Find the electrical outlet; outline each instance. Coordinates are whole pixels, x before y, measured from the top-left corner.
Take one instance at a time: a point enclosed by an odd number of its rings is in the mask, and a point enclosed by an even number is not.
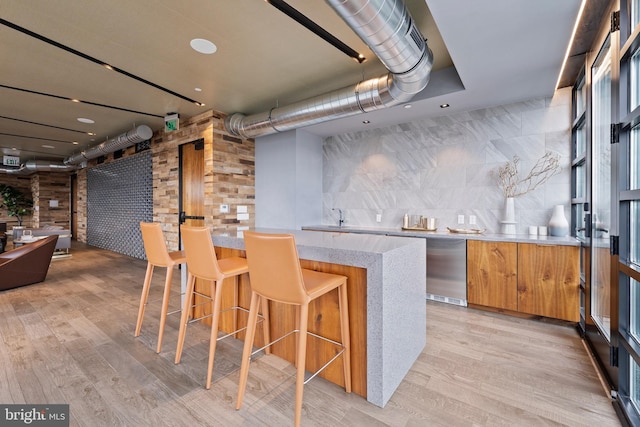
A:
[[[376,214],[376,222],[380,223],[382,219],[382,214]]]
[[[465,222],[465,216],[463,215],[458,215],[458,216],[457,220],[458,224],[464,224]]]
[[[220,207],[220,213],[228,213],[230,212],[230,208],[228,204],[221,204]]]
[[[474,215],[470,215],[469,218],[469,224],[474,225],[476,224],[476,216]]]

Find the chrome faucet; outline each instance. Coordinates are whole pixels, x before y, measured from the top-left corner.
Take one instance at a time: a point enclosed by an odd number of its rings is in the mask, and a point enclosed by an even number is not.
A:
[[[337,210],[339,213],[339,219],[338,221],[339,227],[343,227],[342,226],[345,222],[343,210],[338,208],[334,208],[331,210]]]

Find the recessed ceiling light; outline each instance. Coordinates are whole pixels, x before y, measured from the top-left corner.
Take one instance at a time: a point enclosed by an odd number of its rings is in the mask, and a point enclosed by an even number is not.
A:
[[[200,53],[207,54],[214,54],[217,50],[217,46],[209,40],[196,38],[196,39],[191,40],[190,45],[193,49]]]
[[[73,141],[72,143],[73,145],[77,145],[80,144],[76,141]]]
[[[409,109],[412,108],[412,104],[405,104],[404,107],[405,109]]]
[[[96,122],[95,121],[91,119],[87,118],[85,118],[79,117],[81,118],[77,118],[77,121],[88,124],[92,124]]]
[[[364,124],[368,124],[371,122],[368,120],[363,120],[362,123]]]
[[[16,147],[12,147],[12,150],[17,150],[17,148]]]
[[[92,132],[87,132],[87,135],[91,136],[95,136],[96,134]]]
[[[54,149],[55,147],[51,145],[42,145],[42,148]]]
[[[78,103],[81,101],[78,99],[69,99],[73,102]]]
[[[193,89],[197,92],[201,92],[203,90],[201,88],[197,87]]]
[[[440,107],[441,108],[448,108],[450,105],[447,103],[443,103],[445,104],[441,104]]]

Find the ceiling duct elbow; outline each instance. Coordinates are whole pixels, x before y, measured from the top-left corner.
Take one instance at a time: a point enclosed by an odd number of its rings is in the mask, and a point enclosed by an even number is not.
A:
[[[238,113],[228,116],[225,121],[225,127],[230,133],[247,138],[253,138],[332,120],[384,108],[388,108],[408,101],[425,88],[428,83],[433,63],[433,55],[424,38],[413,22],[402,0],[391,0],[383,2],[379,0],[325,0],[373,51],[389,71],[386,75],[360,82],[352,86],[340,89],[283,107],[275,108],[265,112],[248,116]]]
[[[64,164],[69,165],[78,165],[87,160],[93,159],[128,147],[134,144],[150,139],[153,134],[152,130],[146,125],[140,125],[133,129],[116,137],[103,142],[94,147],[71,156],[64,160]]]

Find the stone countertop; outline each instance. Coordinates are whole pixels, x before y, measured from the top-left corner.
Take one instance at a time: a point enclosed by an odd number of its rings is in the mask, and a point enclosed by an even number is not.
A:
[[[302,230],[319,231],[348,234],[360,234],[381,235],[403,237],[433,238],[456,239],[506,242],[527,243],[536,243],[569,246],[580,246],[580,241],[572,236],[563,237],[549,236],[535,236],[523,234],[510,235],[504,234],[491,234],[487,233],[473,234],[453,233],[446,230],[429,231],[419,230],[404,230],[400,228],[353,227],[347,226],[341,227],[329,225],[302,226]]]
[[[384,233],[318,233],[306,230],[292,230],[261,228],[255,228],[250,231],[270,233],[286,233],[295,235],[296,244],[300,258],[331,263],[354,266],[367,267],[374,259],[376,255],[384,254],[412,245],[423,246],[424,242],[420,239],[405,239],[412,236],[391,236]],[[235,249],[244,250],[243,229],[238,229],[212,230],[213,245]]]
[[[389,236],[384,233],[331,233],[311,231],[256,228],[251,230],[269,233],[285,233],[294,235],[300,259],[365,268],[367,280],[366,286],[367,388],[367,401],[383,408],[421,353],[426,343],[426,304],[425,300],[426,278],[426,239],[420,238]],[[214,246],[244,250],[243,228],[233,229],[215,229],[211,232]]]

